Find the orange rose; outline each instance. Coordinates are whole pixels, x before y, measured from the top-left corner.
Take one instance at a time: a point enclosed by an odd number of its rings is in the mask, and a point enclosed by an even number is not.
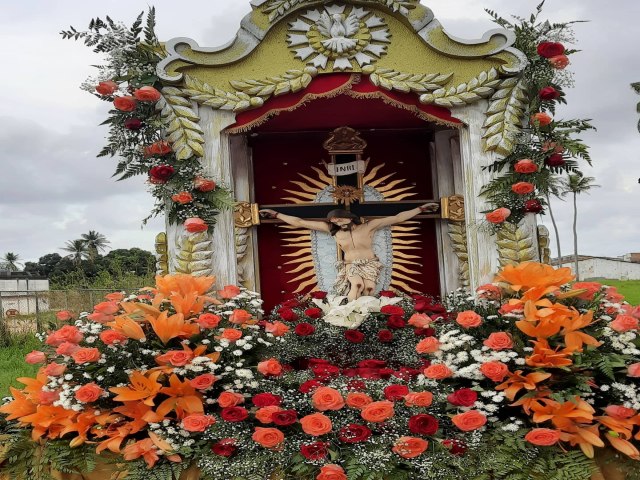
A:
[[[175,202],[179,204],[184,205],[193,202],[193,197],[189,192],[183,191],[177,194],[173,195],[172,195],[171,199]]]
[[[164,354],[160,355],[156,358],[156,362],[160,365],[165,365],[169,364],[173,366],[184,366],[188,364],[193,358],[193,353],[188,351],[182,350],[178,350],[174,351],[169,351]]]
[[[272,358],[259,363],[257,367],[259,372],[266,376],[279,376],[283,371],[283,367],[277,359]]]
[[[629,377],[636,378],[640,378],[640,363],[635,363],[630,365],[629,365],[627,374]]]
[[[67,321],[71,319],[72,317],[72,313],[66,310],[63,310],[56,313],[56,318],[61,321]]]
[[[453,374],[449,367],[443,364],[433,364],[424,369],[424,374],[427,378],[435,380],[441,380],[452,376]]]
[[[461,326],[465,328],[473,328],[478,327],[483,324],[482,317],[473,311],[469,310],[458,313],[456,318],[456,322]]]
[[[228,285],[223,288],[223,289],[218,291],[218,294],[221,298],[226,299],[231,299],[235,297],[241,293],[241,289],[238,287],[234,285]]]
[[[346,398],[346,404],[350,407],[358,409],[362,409],[367,405],[373,402],[372,398],[366,394],[361,392],[350,392]]]
[[[27,364],[33,365],[43,363],[45,363],[47,358],[45,353],[40,351],[32,351],[25,356],[25,360]]]
[[[205,313],[200,315],[196,321],[197,324],[202,328],[216,328],[220,322],[222,318],[217,315],[209,313]]]
[[[503,315],[510,314],[522,314],[523,312],[523,306],[520,304],[516,304],[512,305],[507,303],[508,304],[504,304],[499,310],[499,313]]]
[[[89,403],[94,402],[99,399],[104,392],[104,390],[100,387],[94,383],[90,383],[84,385],[78,389],[75,393],[75,398],[80,402],[85,403]]]
[[[81,348],[77,345],[77,344],[69,342],[65,342],[61,344],[60,344],[56,350],[57,355],[70,356],[75,352]]]
[[[416,345],[416,351],[421,354],[430,353],[434,353],[438,351],[440,347],[440,343],[437,338],[433,337],[427,337],[422,340]]]
[[[372,402],[364,407],[361,412],[361,417],[367,421],[377,423],[383,422],[394,416],[394,405],[392,401],[382,401]]]
[[[610,323],[610,327],[614,330],[618,332],[626,332],[632,330],[638,330],[639,326],[639,320],[629,315],[618,315],[613,322]]]
[[[512,193],[513,192],[519,195],[524,195],[532,193],[535,189],[535,185],[532,184],[528,182],[519,182],[511,186]]]
[[[216,187],[215,181],[201,177],[196,177],[194,180],[194,186],[198,191],[203,192],[208,192],[213,191]]]
[[[188,233],[198,233],[206,231],[208,229],[208,225],[201,219],[197,217],[192,217],[187,219],[184,223],[184,227]]]
[[[190,380],[189,382],[192,387],[198,390],[206,390],[212,386],[217,380],[215,376],[209,373],[205,374],[202,374]]]
[[[633,409],[621,406],[611,405],[605,408],[605,412],[610,416],[616,419],[623,420],[629,419],[635,415],[636,411]]]
[[[548,59],[549,63],[553,66],[553,68],[561,70],[566,68],[570,63],[569,58],[565,55],[557,55],[559,56],[555,56]]]
[[[112,345],[116,343],[120,343],[121,344],[125,343],[128,339],[125,335],[120,332],[113,330],[105,330],[100,333],[99,337],[102,342],[106,345]]]
[[[273,422],[272,418],[274,413],[282,411],[281,407],[273,405],[269,405],[271,406],[266,406],[258,409],[255,414],[255,418],[259,421],[264,424],[268,424]]]
[[[105,299],[110,302],[119,302],[123,300],[124,298],[124,294],[120,292],[114,292],[106,295],[105,294]]]
[[[495,332],[490,334],[488,338],[483,342],[483,344],[493,350],[513,349],[513,341],[511,335],[505,332]]]
[[[408,322],[410,326],[411,325],[417,328],[427,328],[431,324],[432,320],[428,315],[416,313],[416,314],[412,315]]]
[[[577,296],[577,298],[588,300],[593,300],[595,294],[599,292],[602,288],[602,284],[595,282],[577,282],[572,285],[572,290],[581,290],[585,289],[587,291]]]
[[[215,418],[211,416],[197,413],[186,416],[182,421],[182,428],[187,431],[192,432],[203,432],[210,426],[216,423]]]
[[[144,152],[145,156],[149,157],[154,156],[163,156],[169,154],[172,150],[170,144],[166,141],[159,141],[145,147]]]
[[[425,391],[421,392],[411,392],[404,397],[405,405],[411,407],[429,407],[433,401],[433,397],[432,393]]]
[[[159,100],[161,96],[160,92],[152,86],[145,86],[134,91],[134,95],[137,100],[147,102],[155,102]]]
[[[241,309],[235,309],[229,318],[230,322],[235,324],[242,325],[246,323],[252,319],[252,315],[245,310]]]
[[[255,427],[255,431],[252,436],[252,439],[257,443],[266,448],[273,449],[277,447],[283,443],[285,438],[283,433],[279,429],[275,428],[271,428]]]
[[[272,334],[273,336],[278,337],[284,336],[290,329],[284,322],[276,321],[272,323],[265,323],[265,331]]]
[[[113,315],[118,312],[120,308],[116,301],[109,301],[105,302],[101,302],[94,306],[94,312],[98,312],[107,315]]]
[[[536,428],[527,433],[527,435],[523,438],[530,443],[537,446],[551,446],[556,444],[560,439],[560,431],[544,428]]]
[[[93,363],[97,362],[100,358],[100,351],[96,348],[80,348],[72,354],[72,357],[77,364]]]
[[[428,447],[428,442],[420,438],[403,436],[398,439],[391,450],[402,458],[414,458],[425,452]]]
[[[137,103],[136,99],[131,96],[119,96],[114,98],[114,107],[118,110],[126,112],[130,112],[135,110]]]
[[[224,329],[221,335],[221,338],[230,341],[235,341],[241,338],[243,334],[242,335],[242,331],[236,329],[232,329],[226,328],[228,329]]]
[[[517,173],[526,174],[534,173],[538,171],[538,166],[533,160],[529,159],[522,159],[515,164],[514,169]]]
[[[491,284],[484,284],[477,288],[476,292],[479,298],[490,300],[496,300],[500,299],[502,294],[501,290],[498,286]]]
[[[50,334],[47,338],[45,343],[48,345],[58,346],[66,342],[76,344],[83,340],[83,334],[79,331],[77,327],[70,325],[66,325],[58,330]]]
[[[111,81],[105,81],[99,82],[98,86],[95,89],[97,93],[104,96],[111,95],[117,91],[119,87],[116,82],[109,80]]]
[[[476,430],[485,425],[488,419],[481,413],[475,410],[469,410],[469,411],[456,415],[451,419],[454,425],[461,430],[466,432]]]
[[[531,124],[536,125],[543,127],[549,125],[553,120],[551,116],[546,113],[542,112],[540,112],[531,116]]]
[[[486,219],[491,223],[498,224],[502,223],[511,215],[511,211],[506,208],[499,208],[486,214]]]
[[[221,393],[217,400],[220,407],[224,408],[238,405],[244,403],[244,396],[238,393],[230,391],[226,391]]]
[[[301,426],[304,432],[310,435],[315,436],[320,436],[330,432],[332,429],[332,425],[331,421],[328,417],[321,413],[314,413],[301,418],[300,421]]]
[[[329,387],[318,387],[312,395],[312,403],[315,408],[320,411],[335,410],[339,410],[343,408],[345,404],[343,397],[337,390]]]
[[[495,382],[502,382],[509,373],[509,369],[504,363],[495,361],[482,364],[480,368],[481,373],[486,377]]]
[[[334,464],[328,464],[321,467],[320,472],[316,477],[316,480],[346,480],[348,479],[343,468],[338,465]]]
[[[66,365],[60,364],[53,362],[52,363],[46,366],[44,370],[44,371],[47,376],[51,376],[54,377],[62,375],[66,370]]]
[[[55,401],[59,400],[60,392],[58,391],[51,391],[39,390],[38,395],[37,402],[42,405],[52,405]]]

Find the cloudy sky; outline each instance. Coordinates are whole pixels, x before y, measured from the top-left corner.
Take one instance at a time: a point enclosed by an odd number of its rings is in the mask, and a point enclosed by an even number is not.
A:
[[[116,183],[111,177],[116,161],[96,156],[107,130],[97,125],[105,118],[107,106],[79,88],[81,82],[93,73],[90,65],[99,61],[89,49],[72,41],[62,41],[57,32],[71,25],[83,30],[92,17],[109,15],[128,24],[151,3],[137,0],[98,2],[74,0],[24,0],[20,2],[0,1],[0,59],[3,69],[0,79],[0,254],[11,251],[32,262],[45,253],[58,251],[65,242],[93,229],[107,235],[114,248],[138,247],[153,250],[153,236],[164,228],[162,220],[154,220],[142,230],[141,221],[152,207],[152,197],[146,192],[142,178]],[[556,116],[592,118],[599,131],[583,135],[592,148],[593,168],[585,167],[586,174],[596,177],[601,187],[579,201],[580,253],[613,256],[640,250],[640,134],[636,131],[637,115],[634,108],[639,99],[628,85],[640,79],[640,32],[637,27],[640,3],[634,0],[610,0],[604,8],[602,0],[547,0],[546,15],[553,21],[584,19],[592,22],[576,25],[577,47],[584,51],[573,56],[571,69],[575,72],[575,88],[568,93],[569,105],[562,108]],[[204,46],[218,46],[232,38],[249,7],[249,0],[191,0],[187,2],[156,0],[159,38],[164,39],[186,35]],[[539,0],[424,0],[449,32],[461,38],[477,38],[494,26],[482,9],[487,7],[506,15],[532,12]],[[564,253],[571,252],[571,204],[559,202],[556,207]]]

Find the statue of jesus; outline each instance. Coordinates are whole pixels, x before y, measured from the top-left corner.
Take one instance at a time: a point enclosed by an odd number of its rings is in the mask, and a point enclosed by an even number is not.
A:
[[[302,228],[330,233],[335,239],[337,244],[344,253],[344,259],[337,264],[338,274],[332,293],[339,295],[346,295],[350,301],[364,295],[370,295],[374,293],[379,276],[384,265],[377,258],[373,249],[373,241],[374,233],[380,229],[405,222],[422,213],[438,211],[439,203],[428,203],[419,207],[388,217],[375,219],[363,222],[358,216],[346,210],[339,209],[333,210],[327,215],[327,221],[312,221],[280,213],[270,209],[259,210],[262,216],[278,219],[289,225]]]

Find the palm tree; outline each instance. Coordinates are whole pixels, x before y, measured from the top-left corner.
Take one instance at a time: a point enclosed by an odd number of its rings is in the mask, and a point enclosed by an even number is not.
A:
[[[580,280],[579,269],[578,243],[577,230],[577,195],[583,193],[587,193],[591,188],[600,187],[592,182],[596,179],[593,177],[585,177],[580,173],[575,173],[573,174],[569,174],[567,179],[563,181],[565,189],[564,196],[572,192],[573,198],[574,215],[573,220],[574,250],[575,276],[578,281]]]
[[[89,258],[89,253],[86,241],[82,239],[73,240],[67,241],[66,245],[61,249],[71,253],[65,257],[70,258],[73,262],[73,263],[77,265],[81,264],[82,260]]]
[[[22,264],[21,264],[19,255],[11,252],[7,252],[2,258],[3,266],[7,269],[11,271],[18,271]]]
[[[552,210],[550,198],[552,196],[559,199],[562,199],[562,182],[559,176],[550,175],[547,181],[544,189],[541,189],[546,198],[549,213],[554,230],[556,240],[557,252],[560,268],[562,265],[562,259],[560,239],[558,227]]]
[[[99,252],[105,251],[109,243],[110,243],[104,235],[92,230],[87,233],[81,235],[82,239],[85,243],[87,247],[89,256],[91,259],[95,259],[98,255]]]

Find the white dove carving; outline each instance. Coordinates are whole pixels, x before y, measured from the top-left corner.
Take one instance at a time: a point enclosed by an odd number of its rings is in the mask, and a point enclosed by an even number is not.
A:
[[[340,54],[352,49],[357,45],[357,41],[351,37],[357,33],[359,29],[359,20],[356,15],[351,14],[345,19],[343,15],[339,14],[335,14],[329,15],[325,10],[317,21],[317,26],[318,30],[326,39],[322,41],[325,48]]]

